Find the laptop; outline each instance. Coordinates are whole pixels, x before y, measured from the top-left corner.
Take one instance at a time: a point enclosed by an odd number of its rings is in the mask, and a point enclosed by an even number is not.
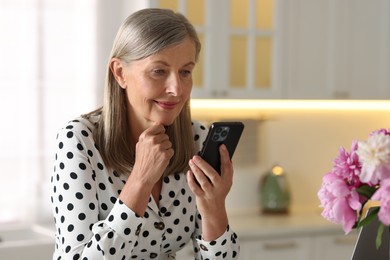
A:
[[[352,257],[352,260],[390,260],[389,254],[390,256],[389,245],[389,233],[387,227],[383,233],[381,246],[377,249],[375,244],[377,233],[378,228],[380,223],[377,217],[368,224],[364,226],[360,229],[359,235],[356,242]],[[367,211],[371,212],[375,207],[372,207]]]

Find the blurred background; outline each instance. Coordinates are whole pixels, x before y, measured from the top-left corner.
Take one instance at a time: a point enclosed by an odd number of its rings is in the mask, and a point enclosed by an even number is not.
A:
[[[56,130],[70,120],[101,105],[103,85],[109,53],[118,27],[129,14],[143,7],[165,7],[184,13],[196,27],[202,42],[201,58],[194,75],[193,98],[223,101],[232,99],[244,101],[250,99],[258,103],[275,101],[273,108],[261,107],[244,110],[236,109],[236,116],[227,110],[231,105],[226,101],[217,110],[204,105],[202,114],[193,109],[194,117],[207,123],[228,117],[232,120],[249,120],[243,141],[248,143],[239,146],[238,161],[243,161],[246,167],[251,166],[254,173],[250,183],[275,163],[290,166],[289,159],[280,157],[284,153],[294,155],[296,147],[278,141],[284,138],[290,143],[297,139],[303,146],[313,144],[301,132],[316,132],[314,139],[320,146],[325,133],[338,140],[326,139],[321,150],[329,149],[328,157],[316,156],[310,151],[305,161],[317,162],[318,169],[310,169],[312,178],[305,175],[309,171],[299,159],[294,162],[300,166],[286,168],[293,175],[292,182],[302,174],[302,179],[313,178],[309,183],[313,193],[338,146],[357,138],[365,138],[367,132],[377,126],[386,126],[387,110],[381,107],[370,114],[363,103],[358,112],[347,112],[341,107],[330,104],[337,112],[316,112],[314,108],[301,109],[303,100],[387,100],[390,96],[390,17],[390,3],[386,0],[365,1],[361,0],[296,0],[292,1],[266,0],[197,1],[191,0],[132,1],[126,0],[0,0],[0,108],[2,112],[0,143],[0,221],[47,219],[51,215],[48,206],[48,185],[54,157]],[[317,202],[314,195],[308,202],[307,196],[296,195],[295,205],[313,205]],[[296,109],[282,108],[288,99],[295,103]],[[258,205],[255,199],[249,199],[249,207]],[[250,198],[257,196],[257,187],[253,187]],[[285,144],[286,148],[279,148],[272,157],[272,150]],[[345,124],[352,119],[350,127],[340,125],[340,120]],[[320,129],[314,120],[319,120],[324,126]],[[231,203],[233,209],[243,203]],[[249,177],[242,174],[238,182]],[[366,124],[366,119],[377,123]],[[242,188],[237,183],[237,194]],[[369,118],[361,118],[366,113]]]
[[[81,114],[92,110],[101,104],[103,84],[105,77],[105,70],[111,46],[117,29],[124,18],[129,14],[145,5],[142,1],[59,0],[0,0],[0,109],[2,113],[0,143],[0,222],[28,221],[26,222],[47,221],[52,212],[48,206],[48,185],[54,157],[56,131],[68,121]]]
[[[109,54],[117,29],[123,20],[134,11],[146,7],[165,7],[184,13],[196,27],[202,42],[202,54],[194,74],[193,117],[207,124],[217,120],[239,120],[245,122],[246,127],[234,158],[235,168],[234,184],[228,198],[228,209],[231,214],[242,213],[260,216],[260,179],[277,163],[284,167],[291,194],[291,212],[311,212],[320,217],[317,195],[323,174],[329,171],[339,146],[350,147],[352,140],[366,139],[370,131],[390,125],[390,0],[380,0],[159,0],[0,0],[0,110],[2,114],[0,128],[0,224],[17,223],[44,223],[52,225],[49,192],[50,176],[54,163],[56,131],[68,121],[101,105],[103,86]]]

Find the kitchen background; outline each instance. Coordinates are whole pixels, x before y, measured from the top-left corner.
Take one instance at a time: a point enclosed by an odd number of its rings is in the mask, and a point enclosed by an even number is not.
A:
[[[202,56],[194,78],[193,117],[207,123],[217,120],[243,120],[246,127],[234,158],[235,167],[234,184],[228,198],[228,210],[232,215],[249,214],[260,218],[259,180],[276,162],[284,167],[292,198],[291,212],[319,213],[317,194],[323,174],[329,171],[340,146],[349,149],[352,140],[365,139],[372,130],[390,127],[390,38],[390,0],[293,0],[289,1],[277,0],[164,0],[159,1],[99,0],[0,0],[0,107],[2,114],[0,142],[0,227],[21,222],[47,224],[52,225],[52,221],[48,190],[54,155],[56,130],[62,125],[80,114],[91,110],[100,104],[106,63],[117,28],[128,14],[143,7],[154,6],[168,7],[185,13],[196,26],[203,43]],[[232,110],[232,99],[244,100],[242,104]],[[210,108],[215,104],[220,102],[220,108]],[[245,104],[255,104],[248,109]]]

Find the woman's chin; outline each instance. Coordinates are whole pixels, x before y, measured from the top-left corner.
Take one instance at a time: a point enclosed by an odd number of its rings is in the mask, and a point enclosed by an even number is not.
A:
[[[173,124],[175,119],[176,118],[171,119],[166,118],[162,119],[164,118],[158,118],[160,119],[152,120],[154,123],[166,126],[169,126]]]
[[[173,124],[174,120],[170,121],[166,121],[160,123],[165,126],[169,126]]]

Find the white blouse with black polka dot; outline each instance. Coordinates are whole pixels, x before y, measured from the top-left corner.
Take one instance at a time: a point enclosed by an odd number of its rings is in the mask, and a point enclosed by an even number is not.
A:
[[[158,207],[151,195],[149,199],[148,207],[143,217],[138,216],[122,202],[117,198],[126,182],[128,175],[120,175],[113,171],[107,170],[93,139],[92,132],[94,125],[86,119],[79,118],[68,123],[66,127],[61,128],[57,136],[57,149],[53,174],[51,178],[51,199],[56,229],[56,242],[53,259],[80,259],[84,260],[113,259],[175,259],[175,252],[183,248],[188,241],[193,240],[195,259],[234,259],[238,258],[239,246],[236,233],[228,226],[224,234],[214,241],[204,241],[201,237],[201,217],[196,208],[195,198],[188,186],[185,173],[171,175],[164,178]],[[194,140],[199,151],[207,133],[207,129],[197,122],[193,122]]]

